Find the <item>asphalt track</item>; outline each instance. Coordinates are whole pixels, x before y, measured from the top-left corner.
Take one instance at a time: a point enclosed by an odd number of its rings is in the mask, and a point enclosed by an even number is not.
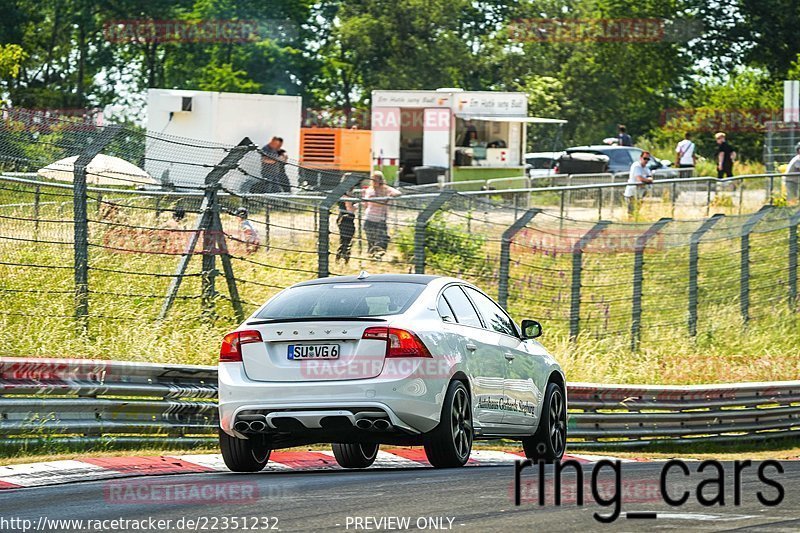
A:
[[[671,507],[662,502],[657,489],[664,462],[621,464],[621,516],[610,525],[599,523],[592,514],[610,515],[613,506],[603,507],[587,500],[582,507],[575,504],[576,474],[569,470],[564,473],[562,491],[566,498],[560,507],[552,504],[552,493],[546,493],[546,506],[539,506],[531,487],[538,484],[537,470],[524,470],[521,507],[514,506],[514,466],[501,466],[439,470],[428,468],[309,472],[267,472],[256,474],[202,473],[75,483],[55,486],[0,491],[0,523],[2,531],[22,531],[7,520],[14,518],[31,520],[31,530],[42,530],[41,519],[170,519],[171,524],[160,531],[264,531],[268,530],[293,531],[356,531],[440,529],[455,531],[576,531],[585,530],[636,531],[660,529],[687,531],[800,531],[800,462],[782,462],[783,475],[769,469],[768,476],[784,488],[785,496],[780,504],[771,508],[760,503],[756,495],[760,490],[767,499],[777,499],[777,490],[759,481],[755,466],[742,471],[741,505],[734,505],[734,466],[729,461],[724,463],[726,506],[705,507],[696,502],[695,490],[702,480],[716,475],[714,470],[696,473],[698,462],[686,462],[691,474],[687,478],[676,469],[667,477],[667,491],[675,498],[685,490],[693,492],[686,505]],[[217,495],[192,501],[170,502],[170,491],[190,487],[224,487]],[[597,478],[601,497],[613,497],[613,474],[608,468]],[[594,463],[581,465],[588,488]],[[375,522],[392,517],[409,519],[408,529],[396,522]],[[657,513],[657,518],[633,518],[631,512]],[[553,469],[546,467],[546,487],[552,484]],[[200,518],[201,522],[186,528],[185,520]],[[705,495],[717,494],[717,488],[706,487]],[[238,529],[232,527],[231,517],[239,517]],[[277,517],[260,521],[258,527],[253,527],[258,517]],[[58,531],[50,521],[48,531]],[[242,528],[244,518],[250,529]],[[221,520],[227,517],[227,530]]]

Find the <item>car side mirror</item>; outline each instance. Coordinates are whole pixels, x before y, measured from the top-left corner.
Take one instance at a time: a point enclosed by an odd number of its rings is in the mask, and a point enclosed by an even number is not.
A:
[[[542,326],[538,321],[526,319],[522,321],[521,327],[522,331],[522,336],[523,340],[531,339],[539,337],[542,335]]]

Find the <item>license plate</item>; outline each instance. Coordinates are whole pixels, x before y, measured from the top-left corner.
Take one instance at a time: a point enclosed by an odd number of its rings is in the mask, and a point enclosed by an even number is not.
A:
[[[339,359],[340,347],[336,344],[315,344],[311,345],[288,345],[288,360],[313,359]]]

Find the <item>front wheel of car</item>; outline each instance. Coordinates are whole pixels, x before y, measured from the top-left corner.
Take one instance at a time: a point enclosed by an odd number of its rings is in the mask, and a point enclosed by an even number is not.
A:
[[[333,443],[332,448],[334,456],[338,464],[344,468],[366,468],[372,465],[376,459],[379,446],[378,444],[355,444]]]
[[[473,431],[472,408],[468,392],[464,384],[459,381],[452,381],[449,386],[444,401],[439,425],[429,434],[424,447],[428,461],[436,468],[449,468],[463,466],[469,458],[473,440]]]
[[[264,444],[256,441],[254,438],[246,439],[241,439],[232,436],[220,429],[219,432],[219,437],[221,453],[226,466],[233,472],[257,472],[262,470],[266,466],[272,450]]]
[[[567,425],[566,415],[567,409],[563,390],[557,383],[550,383],[546,390],[545,399],[539,424],[535,434],[522,440],[525,456],[535,462],[542,461],[550,463],[561,461],[566,449]]]

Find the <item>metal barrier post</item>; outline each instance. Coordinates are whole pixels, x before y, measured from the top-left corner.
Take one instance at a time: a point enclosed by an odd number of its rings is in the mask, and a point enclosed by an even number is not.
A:
[[[603,231],[610,223],[609,221],[599,221],[573,246],[572,255],[572,271],[571,290],[570,313],[570,339],[575,340],[579,332],[581,284],[582,262],[583,249]]]
[[[108,145],[121,130],[119,126],[114,125],[105,127],[93,141],[75,161],[73,173],[74,261],[75,305],[75,316],[78,324],[79,334],[86,334],[88,330],[89,295],[88,290],[88,232],[87,191],[87,167],[96,156]]]
[[[706,183],[707,193],[706,212],[706,216],[708,216],[710,211],[711,193],[711,181],[707,181]]]
[[[689,261],[688,320],[688,327],[690,336],[695,336],[697,332],[698,274],[698,250],[700,241],[704,234],[708,231],[726,215],[722,214],[715,214],[704,222],[696,231],[692,233],[690,241]]]
[[[644,258],[644,251],[648,241],[653,237],[668,223],[673,219],[670,218],[661,218],[636,239],[634,260],[633,283],[632,317],[631,332],[631,351],[637,350],[638,346],[640,332],[642,291]]]
[[[343,196],[361,181],[363,177],[353,174],[351,174],[335,186],[319,205],[318,242],[318,275],[320,278],[329,276],[330,220],[330,211],[332,206]]]
[[[499,271],[498,294],[498,302],[503,308],[507,308],[509,279],[510,271],[510,247],[513,239],[519,231],[529,223],[542,210],[538,208],[534,208],[528,210],[509,227],[502,233]]]
[[[415,273],[420,274],[424,274],[425,270],[425,252],[426,230],[427,224],[429,220],[442,205],[446,202],[454,195],[455,191],[451,189],[442,191],[439,196],[435,197],[427,207],[419,213],[416,220],[414,238],[414,249]]]
[[[772,206],[773,204],[774,181],[774,176],[769,176],[768,197],[768,205]]]
[[[798,234],[797,236],[798,223],[800,223],[800,210],[790,219],[789,234],[788,263],[789,263],[788,281],[789,291],[789,305],[791,310],[795,311],[797,302],[797,277],[798,255]]]
[[[269,198],[265,198],[265,214],[264,212],[265,220],[265,238],[264,242],[265,250],[269,250],[270,246],[270,211]]]
[[[749,320],[749,280],[750,276],[749,261],[749,237],[755,225],[772,209],[772,205],[765,205],[758,212],[750,216],[742,228],[741,245],[740,280],[740,304],[742,316],[745,322]]]

